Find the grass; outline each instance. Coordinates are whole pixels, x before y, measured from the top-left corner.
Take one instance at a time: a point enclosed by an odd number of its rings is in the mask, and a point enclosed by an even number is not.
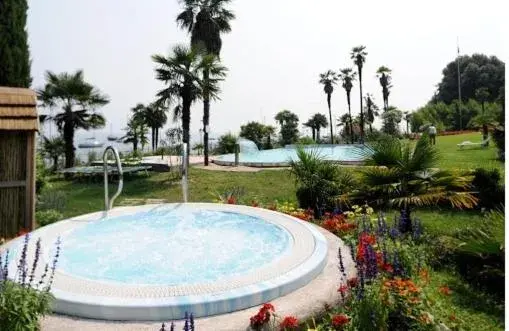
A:
[[[212,202],[217,200],[220,194],[233,187],[242,187],[247,191],[243,201],[249,202],[252,198],[264,203],[289,201],[296,202],[294,181],[288,170],[269,170],[252,173],[210,171],[192,168],[189,174],[189,200],[197,202]],[[494,299],[480,290],[472,287],[453,271],[448,270],[434,271],[432,282],[448,285],[454,292],[449,296],[445,297],[439,293],[433,293],[438,318],[450,324],[451,314],[460,321],[464,330],[503,330],[503,307],[498,306]],[[473,169],[478,167],[499,168],[504,175],[504,164],[496,160],[496,149],[493,145],[486,149],[458,151],[456,144],[466,140],[475,142],[481,140],[480,134],[465,134],[465,135],[437,137],[437,144],[441,156],[439,167],[446,169]],[[67,197],[66,207],[63,213],[65,217],[69,217],[102,210],[104,203],[103,183],[80,183],[58,180],[53,180],[45,192],[64,191]],[[482,214],[476,211],[464,211],[430,208],[415,211],[415,215],[423,221],[425,232],[434,237],[452,237],[457,230],[467,227],[482,226]],[[148,177],[139,177],[128,180],[124,183],[124,189],[116,204],[130,198],[155,199],[165,199],[171,202],[182,202],[182,195],[179,181],[173,181],[168,173],[155,173]],[[111,184],[110,194],[116,191],[116,184]],[[388,216],[392,218],[397,212],[391,212]]]
[[[494,143],[490,142],[489,148],[469,148],[462,150],[458,149],[457,144],[468,140],[472,142],[478,142],[482,141],[482,135],[479,133],[471,133],[467,134],[446,136],[440,136],[436,138],[436,147],[439,149],[441,157],[439,163],[439,167],[443,169],[474,169],[479,167],[488,168],[497,168],[504,174],[504,164],[497,160],[497,149]]]

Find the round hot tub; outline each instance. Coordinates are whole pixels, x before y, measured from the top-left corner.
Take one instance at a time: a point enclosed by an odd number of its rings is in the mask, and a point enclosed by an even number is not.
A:
[[[30,251],[39,237],[42,244],[41,264],[50,263],[55,249],[53,243],[59,237],[61,250],[51,291],[55,297],[54,311],[75,316],[114,320],[158,320],[181,319],[187,311],[197,317],[227,313],[258,305],[284,295],[307,284],[322,271],[327,259],[327,243],[323,235],[312,225],[287,215],[268,210],[244,206],[200,203],[186,203],[114,208],[107,213],[101,212],[84,215],[41,228],[31,233]],[[22,242],[21,238],[9,243],[10,254],[9,275],[15,275]]]

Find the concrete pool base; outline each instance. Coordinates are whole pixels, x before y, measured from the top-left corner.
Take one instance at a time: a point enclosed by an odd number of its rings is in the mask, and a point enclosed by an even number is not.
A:
[[[344,257],[344,262],[348,277],[355,276],[355,265],[348,253],[349,249],[340,239],[324,229],[316,227],[326,238],[328,247],[327,252],[327,262],[322,272],[308,284],[286,295],[270,301],[275,307],[279,316],[293,315],[302,320],[322,311],[325,304],[333,305],[337,303],[339,299],[338,289],[341,277],[338,268],[338,250],[340,246]],[[59,315],[48,315],[41,321],[42,330],[52,331],[69,330],[98,330],[111,331],[116,330],[129,331],[139,330],[156,331],[160,329],[162,322],[119,322],[85,319]],[[257,313],[260,306],[258,306],[231,313],[195,319],[196,330],[241,331],[248,330],[250,317]],[[175,328],[180,330],[184,325],[180,321]]]

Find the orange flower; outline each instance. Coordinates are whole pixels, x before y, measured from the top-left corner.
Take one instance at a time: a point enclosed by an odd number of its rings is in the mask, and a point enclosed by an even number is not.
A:
[[[350,318],[344,314],[340,314],[332,316],[332,325],[335,327],[341,327],[347,324],[350,320]]]
[[[228,204],[236,204],[236,198],[232,196],[230,196],[229,198],[228,196],[227,203]]]
[[[343,284],[338,288],[338,292],[342,293],[343,294],[347,292],[348,288],[348,286],[344,284]]]
[[[451,295],[452,291],[449,287],[445,286],[443,286],[439,288],[439,292],[444,295],[448,295],[447,296]]]
[[[280,324],[280,329],[283,330],[294,330],[298,328],[299,323],[297,318],[293,316],[286,316]]]
[[[430,279],[428,270],[426,269],[421,269],[419,272],[420,278],[426,282],[427,283],[429,283]]]

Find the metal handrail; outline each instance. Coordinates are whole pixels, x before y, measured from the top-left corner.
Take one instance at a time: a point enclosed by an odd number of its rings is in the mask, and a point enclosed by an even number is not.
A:
[[[105,211],[112,209],[114,201],[120,194],[122,190],[123,186],[123,172],[118,152],[116,148],[110,145],[110,146],[106,147],[103,154],[103,160],[104,180],[105,202]],[[108,186],[108,172],[107,153],[109,149],[113,152],[116,162],[118,172],[119,176],[119,182],[118,186],[117,191],[113,197],[109,201]]]
[[[182,146],[182,156],[183,154],[182,163],[182,167],[183,171],[182,178],[182,184],[183,202],[187,204],[188,198],[188,182],[187,178],[188,174],[187,163],[187,143],[183,143]]]

